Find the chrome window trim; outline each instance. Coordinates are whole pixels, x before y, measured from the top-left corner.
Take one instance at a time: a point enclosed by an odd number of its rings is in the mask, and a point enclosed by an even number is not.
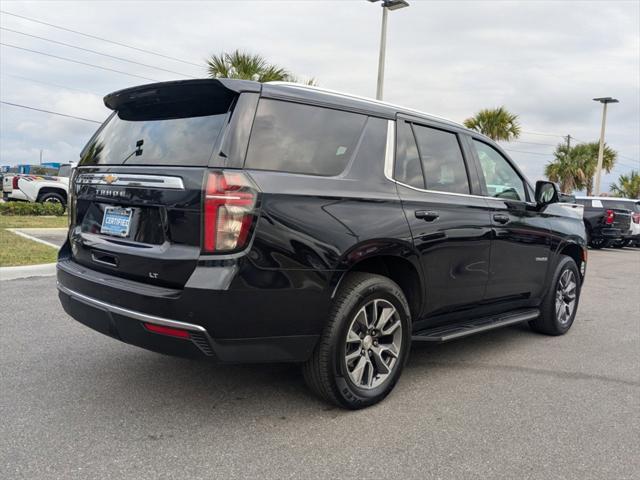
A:
[[[396,120],[389,120],[388,122],[386,147],[385,154],[384,174],[386,179],[396,184],[419,192],[446,195],[485,199],[497,201],[505,201],[505,199],[501,199],[496,197],[468,194],[422,189],[409,185],[399,181],[394,178],[395,153],[395,132]],[[529,202],[523,201],[518,202],[529,204]],[[509,200],[514,202],[517,200]]]
[[[116,306],[79,293],[64,286],[58,282],[57,287],[60,291],[79,301],[88,305],[93,306],[121,315],[141,321],[158,325],[204,333],[210,341],[207,330],[202,326],[155,316]]]
[[[81,174],[75,179],[76,184],[89,185],[101,185],[134,188],[154,188],[165,189],[184,190],[184,184],[181,177],[173,176],[150,175],[140,174],[117,174],[106,173],[102,174]],[[108,182],[104,179],[109,176],[116,177],[116,181]]]

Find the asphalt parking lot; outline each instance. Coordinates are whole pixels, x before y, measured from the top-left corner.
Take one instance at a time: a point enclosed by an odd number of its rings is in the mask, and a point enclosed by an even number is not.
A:
[[[567,336],[553,338],[534,334],[523,325],[443,345],[414,347],[404,375],[393,394],[381,404],[358,413],[335,409],[310,396],[296,366],[221,366],[167,357],[122,344],[94,332],[69,319],[58,304],[53,277],[0,282],[0,409],[0,466],[3,478],[73,479],[244,478],[361,478],[432,478],[623,479],[640,478],[640,249],[590,251],[590,262],[576,322]]]

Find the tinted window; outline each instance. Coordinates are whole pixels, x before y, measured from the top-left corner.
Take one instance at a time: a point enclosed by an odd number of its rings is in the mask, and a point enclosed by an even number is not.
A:
[[[425,188],[422,169],[414,136],[410,124],[403,121],[397,121],[397,140],[395,170],[395,179],[407,185],[422,189]]]
[[[165,118],[165,116],[177,117],[181,112],[163,112],[158,116],[140,117],[125,116],[120,113],[114,114],[83,151],[79,166],[106,164],[151,165],[183,165],[204,166],[208,164],[217,137],[226,122],[226,113],[193,117],[173,118]]]
[[[345,168],[353,154],[367,117],[362,115],[324,108],[266,99],[262,99],[259,103],[253,127],[245,164],[247,168],[281,171],[288,172],[332,176],[340,174]]]
[[[422,163],[426,187],[429,190],[466,194],[470,193],[468,178],[459,143],[455,134],[431,128],[415,125],[413,127]]]
[[[71,169],[70,165],[64,165],[60,167],[57,173],[57,176],[64,177],[70,177]]]
[[[483,176],[487,191],[489,196],[506,199],[522,201],[526,201],[526,196],[524,182],[515,170],[503,156],[496,150],[490,146],[480,141],[474,140],[473,142],[478,155]]]
[[[636,212],[640,211],[637,204],[634,202],[626,201],[622,201],[613,199],[611,200],[602,200],[602,203],[605,208],[614,209],[624,209]]]

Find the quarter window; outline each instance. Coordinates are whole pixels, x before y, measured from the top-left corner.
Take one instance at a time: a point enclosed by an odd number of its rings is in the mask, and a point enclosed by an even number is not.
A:
[[[415,135],[421,160],[425,183],[428,190],[440,191],[449,193],[470,194],[468,177],[459,143],[455,134],[432,128],[413,125]]]
[[[262,99],[259,103],[252,131],[245,164],[247,168],[329,176],[335,176],[343,171],[351,158],[364,127],[367,117],[363,115],[325,108],[267,99]]]
[[[506,159],[496,150],[490,146],[474,139],[474,144],[479,160],[486,188],[488,195],[493,197],[511,200],[522,201],[526,201],[525,185],[522,179]]]

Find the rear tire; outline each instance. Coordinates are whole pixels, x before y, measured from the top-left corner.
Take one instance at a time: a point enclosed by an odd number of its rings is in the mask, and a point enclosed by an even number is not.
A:
[[[530,327],[535,331],[549,335],[561,335],[567,332],[572,326],[578,308],[581,286],[581,280],[577,266],[574,260],[570,257],[562,255],[554,273],[550,288],[541,306],[541,313],[539,317],[529,322]]]
[[[43,193],[38,199],[38,202],[43,203],[52,203],[62,205],[63,209],[67,206],[64,198],[61,194],[53,192]]]
[[[306,382],[312,391],[325,400],[347,409],[365,408],[382,400],[390,393],[399,379],[410,349],[411,335],[410,310],[404,294],[398,285],[386,277],[369,273],[353,272],[344,279],[333,301],[327,324],[311,358],[303,365],[303,374]]]

